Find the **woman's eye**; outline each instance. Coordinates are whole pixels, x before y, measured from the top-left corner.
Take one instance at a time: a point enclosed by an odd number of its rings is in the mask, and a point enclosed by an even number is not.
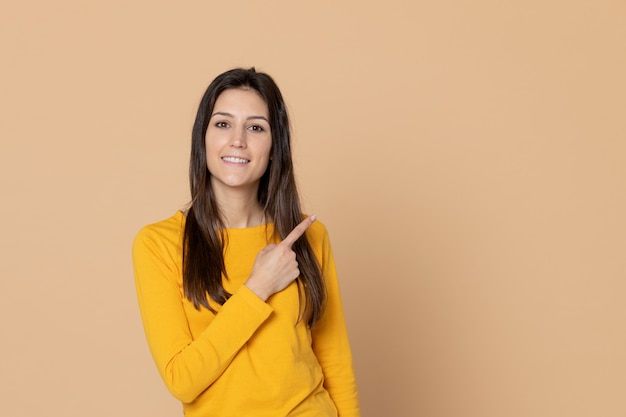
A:
[[[219,122],[215,123],[215,126],[219,128],[224,128],[228,127],[228,124],[225,122]]]
[[[254,125],[249,128],[249,129],[253,131],[259,132],[263,132],[264,130],[265,129],[261,126],[257,125]]]

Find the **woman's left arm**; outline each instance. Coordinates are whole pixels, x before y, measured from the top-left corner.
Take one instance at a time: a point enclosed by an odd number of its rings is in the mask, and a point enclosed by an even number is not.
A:
[[[353,367],[352,357],[345,320],[334,261],[330,245],[329,237],[324,227],[319,259],[323,277],[325,281],[327,292],[327,302],[325,311],[322,317],[312,328],[313,349],[323,370],[325,380],[324,385],[336,406],[340,417],[360,417],[356,382]]]

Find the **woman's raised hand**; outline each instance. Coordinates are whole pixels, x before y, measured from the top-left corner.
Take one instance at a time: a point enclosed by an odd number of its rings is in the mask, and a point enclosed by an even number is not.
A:
[[[277,244],[271,244],[267,246],[259,252],[256,258],[250,275],[245,284],[248,288],[264,301],[265,301],[272,295],[284,289],[300,275],[295,253],[292,249],[292,246],[298,238],[300,238],[315,220],[316,216],[313,215],[305,219],[299,224],[287,235],[283,241]]]

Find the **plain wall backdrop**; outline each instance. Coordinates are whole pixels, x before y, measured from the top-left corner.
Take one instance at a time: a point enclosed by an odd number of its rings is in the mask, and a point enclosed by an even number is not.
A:
[[[626,416],[626,23],[626,3],[617,0],[439,1],[200,2],[106,1],[1,1],[0,6],[0,171],[1,193],[0,416],[180,417],[180,405],[166,392],[149,355],[137,309],[130,254],[131,242],[141,226],[168,217],[188,202],[187,169],[191,126],[202,92],[216,75],[235,66],[253,66],[272,75],[282,89],[292,115],[297,176],[307,212],[317,214],[329,229],[339,270],[364,416],[485,417]]]

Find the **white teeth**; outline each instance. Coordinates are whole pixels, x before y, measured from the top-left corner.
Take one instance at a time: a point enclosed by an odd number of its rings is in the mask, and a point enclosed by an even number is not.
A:
[[[248,163],[249,161],[249,160],[241,158],[233,157],[224,157],[221,159],[227,162],[238,163]]]

